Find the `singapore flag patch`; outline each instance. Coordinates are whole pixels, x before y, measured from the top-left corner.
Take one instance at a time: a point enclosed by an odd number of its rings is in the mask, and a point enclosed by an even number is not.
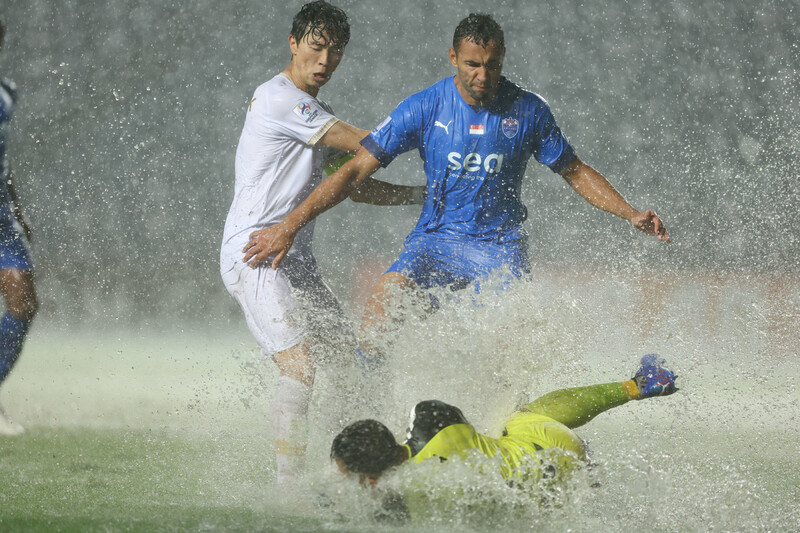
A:
[[[484,126],[482,125],[470,125],[469,130],[469,134],[472,135],[483,135],[484,133]]]

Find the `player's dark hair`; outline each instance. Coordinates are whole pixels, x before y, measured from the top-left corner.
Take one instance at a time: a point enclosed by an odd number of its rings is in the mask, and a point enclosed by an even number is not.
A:
[[[338,459],[342,461],[349,472],[370,475],[378,475],[397,463],[398,449],[399,445],[390,430],[383,424],[375,420],[368,419],[354,422],[342,430],[333,440],[330,456],[332,460]]]
[[[332,41],[342,48],[350,41],[350,28],[347,15],[344,11],[322,0],[306,3],[295,16],[293,20],[291,34],[298,43],[307,36],[313,39],[322,39],[324,30]]]
[[[472,13],[459,23],[455,30],[453,38],[453,49],[458,52],[462,40],[467,39],[482,47],[486,47],[490,41],[494,41],[498,45],[505,50],[503,30],[497,22],[493,19],[491,15],[480,13]]]

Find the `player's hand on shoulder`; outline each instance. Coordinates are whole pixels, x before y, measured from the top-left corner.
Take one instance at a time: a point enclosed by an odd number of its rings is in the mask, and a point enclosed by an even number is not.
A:
[[[670,237],[662,221],[654,211],[650,210],[646,210],[633,217],[630,221],[634,227],[647,234],[655,237],[664,242],[670,242]]]

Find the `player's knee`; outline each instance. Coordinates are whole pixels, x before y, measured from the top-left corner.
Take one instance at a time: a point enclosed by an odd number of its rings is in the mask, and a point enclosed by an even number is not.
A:
[[[311,368],[287,368],[283,369],[280,369],[280,375],[290,378],[309,387],[313,386],[315,371]]]
[[[280,374],[310,386],[313,384],[315,373],[315,366],[310,354],[309,347],[303,342],[285,350],[273,354],[273,359],[278,367]]]
[[[6,307],[9,312],[20,320],[31,321],[39,310],[39,302],[35,290],[31,289],[19,291],[6,298]]]
[[[27,297],[22,299],[21,303],[13,308],[9,307],[9,311],[21,320],[29,321],[33,319],[37,313],[39,308],[39,303],[35,293]]]

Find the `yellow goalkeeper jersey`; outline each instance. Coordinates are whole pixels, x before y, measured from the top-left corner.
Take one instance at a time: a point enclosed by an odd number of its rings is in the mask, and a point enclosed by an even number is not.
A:
[[[477,432],[458,408],[437,400],[419,402],[412,411],[405,445],[409,448],[411,461],[418,462],[434,457],[445,460],[454,455],[464,458],[469,450],[477,450],[489,457],[501,456],[502,462],[500,467],[502,476],[511,482],[537,481],[543,477],[557,477],[573,469],[577,463],[586,460],[586,450],[583,441],[568,427],[553,419],[542,415],[526,412],[518,412],[511,416],[504,426],[503,435],[499,438],[491,438]]]

